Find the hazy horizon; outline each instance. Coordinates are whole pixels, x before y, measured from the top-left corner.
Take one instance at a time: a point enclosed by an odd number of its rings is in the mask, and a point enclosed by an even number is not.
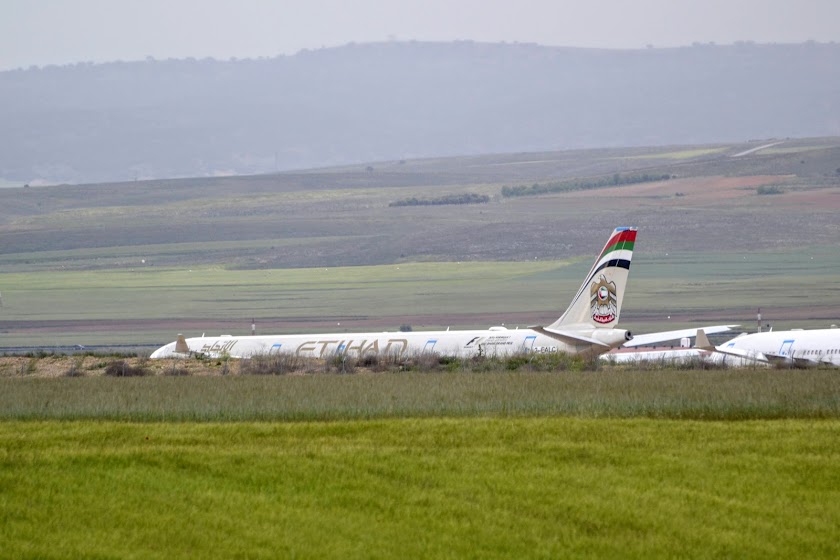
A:
[[[696,43],[731,44],[740,41],[767,43],[833,42],[840,39],[840,4],[833,0],[680,0],[639,0],[631,4],[618,0],[604,0],[596,5],[565,0],[524,0],[517,3],[471,0],[402,0],[398,1],[358,0],[349,5],[341,0],[245,0],[234,5],[222,0],[183,0],[176,3],[159,0],[112,2],[97,0],[79,0],[75,2],[6,0],[0,12],[0,70],[88,62],[130,61],[151,58],[255,58],[294,54],[302,50],[390,40],[506,42],[534,43],[547,46],[620,49],[687,46]]]

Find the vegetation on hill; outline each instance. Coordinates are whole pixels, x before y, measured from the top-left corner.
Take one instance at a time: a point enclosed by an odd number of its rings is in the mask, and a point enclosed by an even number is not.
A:
[[[763,185],[756,188],[756,193],[759,195],[771,195],[782,194],[784,193],[784,189],[777,185]]]
[[[502,197],[513,197],[526,196],[582,190],[649,182],[667,180],[671,178],[670,173],[660,174],[646,174],[625,175],[615,174],[610,177],[591,179],[586,179],[545,183],[535,183],[529,186],[504,186],[501,191]]]
[[[490,197],[486,195],[481,195],[473,193],[466,193],[462,194],[455,194],[434,198],[419,198],[413,197],[392,202],[388,205],[391,207],[414,206],[428,206],[447,205],[470,204],[486,203],[490,201]]]

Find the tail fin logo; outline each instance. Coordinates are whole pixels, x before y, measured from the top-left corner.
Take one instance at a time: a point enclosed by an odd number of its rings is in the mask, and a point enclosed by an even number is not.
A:
[[[590,288],[590,298],[592,315],[592,319],[599,324],[607,324],[616,320],[618,311],[617,302],[616,286],[615,282],[608,282],[605,276],[602,274],[597,282],[593,282]]]

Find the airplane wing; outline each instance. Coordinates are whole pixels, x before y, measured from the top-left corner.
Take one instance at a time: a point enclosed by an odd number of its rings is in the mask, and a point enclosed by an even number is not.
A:
[[[781,359],[783,357],[766,355],[760,352],[750,351],[741,349],[725,347],[726,346],[718,346],[713,348],[714,351],[723,354],[740,358],[744,360],[752,361],[762,363],[771,363],[775,357]]]
[[[680,339],[686,337],[694,337],[698,335],[698,330],[706,334],[714,334],[728,332],[741,325],[720,325],[714,326],[660,332],[638,335],[634,335],[632,339],[624,344],[623,347],[634,347],[654,344],[667,341]]]
[[[770,353],[764,353],[769,363],[778,364],[792,365],[797,368],[806,368],[821,365],[834,365],[834,363],[828,358],[813,359],[801,357],[793,357]]]
[[[766,358],[767,362],[773,364],[782,364],[793,365],[798,368],[805,368],[805,367],[817,365],[817,361],[806,358],[792,358],[789,356],[785,356],[769,353],[763,354]]]
[[[728,356],[732,356],[750,362],[756,362],[766,364],[770,363],[769,357],[762,353],[753,351],[736,348],[728,346],[715,346],[711,344],[703,329],[698,329],[696,338],[695,347],[704,350],[714,352]]]

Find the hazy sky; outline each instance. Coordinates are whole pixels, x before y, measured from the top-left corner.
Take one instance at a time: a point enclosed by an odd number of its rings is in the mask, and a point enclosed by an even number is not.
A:
[[[293,54],[301,49],[394,39],[447,41],[456,39],[495,42],[532,42],[547,45],[618,48],[689,45],[693,42],[731,43],[740,40],[766,42],[840,41],[840,0],[389,0],[0,0],[0,69],[89,61],[136,60],[151,56],[158,58],[211,57],[222,59]]]

